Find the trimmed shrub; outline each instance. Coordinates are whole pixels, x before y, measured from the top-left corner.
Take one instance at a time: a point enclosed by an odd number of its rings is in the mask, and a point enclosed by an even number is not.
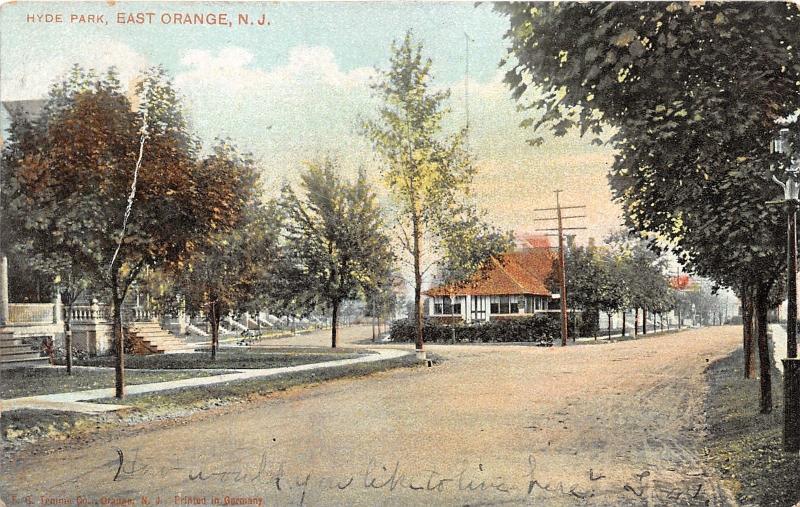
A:
[[[550,343],[560,335],[560,326],[557,314],[541,314],[528,317],[511,318],[471,324],[459,323],[454,325],[438,322],[433,319],[424,319],[423,324],[423,335],[425,343],[442,343],[521,342]],[[390,334],[391,340],[397,342],[414,342],[416,338],[415,327],[413,319],[401,319],[392,323]]]
[[[599,331],[599,316],[597,311],[588,311],[574,316],[577,320],[578,336],[585,337],[590,337],[596,335]]]

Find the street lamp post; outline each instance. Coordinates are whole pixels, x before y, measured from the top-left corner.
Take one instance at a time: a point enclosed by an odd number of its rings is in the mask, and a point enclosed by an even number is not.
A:
[[[787,217],[787,358],[783,359],[784,369],[784,422],[783,443],[785,452],[800,452],[800,362],[797,358],[797,288],[796,284],[797,262],[797,249],[796,218],[800,194],[800,187],[798,183],[798,173],[800,173],[800,160],[793,151],[789,138],[789,129],[781,129],[777,138],[773,140],[771,148],[772,153],[787,155],[791,158],[786,171],[786,182],[781,181],[773,174],[772,178],[784,189],[784,198],[782,202],[786,205]]]

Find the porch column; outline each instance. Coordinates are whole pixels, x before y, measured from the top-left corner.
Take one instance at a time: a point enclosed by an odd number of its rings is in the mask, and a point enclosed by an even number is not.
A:
[[[187,332],[187,325],[189,324],[189,320],[185,310],[185,300],[179,296],[179,299],[177,315],[177,325],[178,331],[181,336],[185,335]]]
[[[52,302],[53,306],[53,324],[57,324],[62,321],[62,304],[61,299],[60,290],[57,286]]]
[[[8,263],[6,255],[1,257],[0,264],[0,326],[6,325],[8,322],[8,305],[9,301],[8,296]]]

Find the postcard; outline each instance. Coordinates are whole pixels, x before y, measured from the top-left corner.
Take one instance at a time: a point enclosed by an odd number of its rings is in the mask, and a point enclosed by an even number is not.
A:
[[[0,402],[3,443],[0,506],[24,506],[687,505],[793,505],[800,500],[800,368],[797,356],[797,216],[800,163],[800,8],[796,2],[518,2],[7,1],[0,6]]]

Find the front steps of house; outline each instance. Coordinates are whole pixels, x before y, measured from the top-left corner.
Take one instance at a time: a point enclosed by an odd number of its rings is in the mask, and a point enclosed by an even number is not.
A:
[[[161,328],[159,324],[155,322],[136,322],[127,326],[128,338],[134,345],[134,353],[139,354],[163,354],[189,352],[194,351],[194,345],[186,342],[165,330]]]
[[[0,330],[0,368],[6,368],[27,365],[48,364],[48,358],[41,356],[38,350],[30,345],[24,344],[21,337],[14,335],[13,331],[9,330]]]

